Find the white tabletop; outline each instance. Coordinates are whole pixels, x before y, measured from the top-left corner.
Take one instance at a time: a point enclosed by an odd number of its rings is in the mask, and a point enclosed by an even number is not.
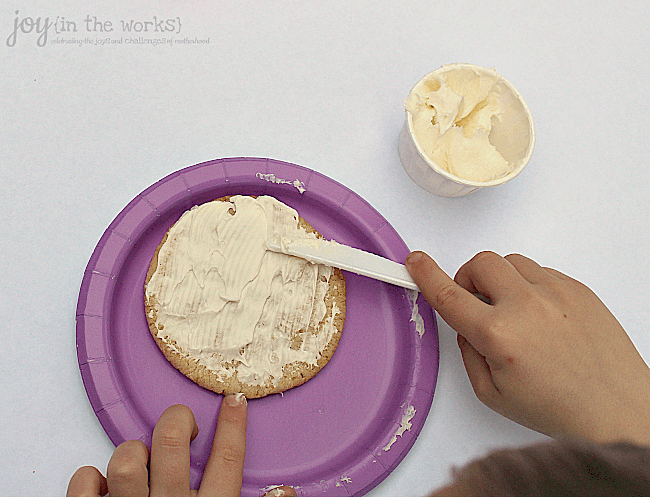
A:
[[[241,156],[269,157],[299,164],[327,175],[360,194],[390,222],[411,249],[426,249],[450,274],[478,251],[518,252],[570,274],[593,288],[623,324],[646,360],[650,360],[650,294],[646,280],[650,271],[647,187],[650,183],[650,127],[648,2],[630,2],[623,8],[612,2],[437,2],[259,1],[123,3],[99,8],[77,0],[3,2],[0,16],[0,268],[3,281],[0,297],[2,354],[0,396],[0,495],[63,495],[70,476],[79,465],[92,464],[104,470],[113,448],[90,406],[79,374],[75,346],[75,307],[84,268],[103,231],[122,208],[143,189],[177,169],[215,158]],[[440,65],[463,61],[495,68],[519,89],[534,114],[537,146],[527,169],[508,184],[455,199],[438,198],[417,187],[401,168],[396,140],[404,119],[403,100],[416,80]],[[499,446],[517,446],[545,438],[496,415],[476,400],[462,365],[453,330],[440,320],[440,375],[431,412],[414,447],[397,469],[368,496],[423,495],[447,481],[450,468]],[[166,37],[174,43],[152,44]]]

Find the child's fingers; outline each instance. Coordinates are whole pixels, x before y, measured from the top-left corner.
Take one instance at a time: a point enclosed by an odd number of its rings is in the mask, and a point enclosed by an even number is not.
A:
[[[108,489],[111,497],[148,497],[149,493],[149,489],[148,484],[149,480],[147,467],[149,454],[146,446],[141,440],[131,440],[124,442],[117,447],[109,462],[107,470]]]
[[[406,266],[425,298],[448,324],[480,350],[482,343],[479,331],[491,311],[491,307],[477,298],[471,293],[453,280],[426,254],[422,252],[412,252],[406,260]]]
[[[152,443],[150,469],[150,481],[151,497],[160,497],[188,495],[190,484],[190,443],[199,432],[192,412],[188,407],[181,405],[174,405],[165,410],[158,421],[154,429]]]
[[[67,490],[66,497],[102,497],[108,493],[108,489],[106,480],[99,470],[94,467],[89,466],[85,466],[80,468],[75,472],[70,481]]]
[[[520,274],[516,267],[504,258],[493,252],[484,251],[476,255],[461,267],[453,279],[462,287],[472,292],[476,291],[490,300],[492,304],[496,304],[503,297],[521,289],[523,285],[528,284],[527,280]]]
[[[478,399],[489,407],[494,408],[495,400],[499,393],[498,389],[494,382],[490,368],[485,358],[464,338],[458,334],[458,343],[467,374],[473,389]]]
[[[218,495],[222,497],[238,497],[241,490],[246,443],[247,409],[247,402],[244,394],[231,394],[224,397],[219,413],[212,450],[204,472],[202,481],[199,491],[199,496],[207,496]]]

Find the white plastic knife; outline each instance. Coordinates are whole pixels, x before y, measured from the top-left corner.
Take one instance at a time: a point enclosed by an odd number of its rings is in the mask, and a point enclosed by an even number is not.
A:
[[[266,241],[266,245],[269,250],[302,258],[312,262],[331,266],[412,290],[420,291],[405,266],[378,255],[335,242],[319,239],[290,239],[277,237]]]

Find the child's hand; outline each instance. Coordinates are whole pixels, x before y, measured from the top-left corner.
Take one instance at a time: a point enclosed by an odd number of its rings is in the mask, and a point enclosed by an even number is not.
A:
[[[106,479],[96,468],[88,466],[78,469],[68,485],[67,497],[88,496],[103,496],[110,492],[111,497],[146,497],[150,496],[173,497],[197,495],[197,491],[190,490],[190,443],[199,433],[194,417],[190,409],[180,404],[166,409],[158,421],[153,433],[151,456],[145,444],[140,441],[126,441],[117,447],[108,465]],[[247,405],[244,395],[229,395],[224,398],[220,410],[212,450],[204,472],[198,496],[239,497],[242,483],[246,437]],[[295,496],[295,491],[287,487],[268,493],[269,497],[274,495]]]
[[[458,334],[458,342],[469,378],[478,398],[497,412],[523,425],[552,436],[560,435],[582,437],[601,442],[623,439],[650,446],[650,371],[620,324],[592,291],[582,284],[555,270],[546,268],[523,256],[511,255],[504,258],[489,252],[480,253],[459,269],[454,282],[423,252],[414,252],[406,260],[407,267],[425,297],[440,315]],[[478,299],[473,293],[479,293],[489,299],[490,305]]]

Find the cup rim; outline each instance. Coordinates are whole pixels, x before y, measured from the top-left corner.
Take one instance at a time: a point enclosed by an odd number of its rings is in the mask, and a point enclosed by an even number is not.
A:
[[[529,144],[526,153],[522,159],[518,161],[516,168],[505,176],[485,182],[465,180],[448,172],[443,169],[428,156],[421,146],[419,141],[416,136],[413,124],[413,115],[407,110],[405,110],[409,133],[413,142],[415,145],[421,158],[433,169],[433,171],[458,184],[477,187],[485,187],[496,186],[507,182],[519,175],[529,162],[532,155],[535,144],[535,135],[534,124],[531,112],[525,100],[521,94],[512,83],[492,68],[487,68],[473,64],[467,63],[455,63],[443,65],[428,73],[419,79],[413,86],[408,94],[410,96],[415,88],[424,80],[433,75],[459,68],[469,68],[498,75],[500,79],[512,92],[522,105],[528,122],[530,138]]]

